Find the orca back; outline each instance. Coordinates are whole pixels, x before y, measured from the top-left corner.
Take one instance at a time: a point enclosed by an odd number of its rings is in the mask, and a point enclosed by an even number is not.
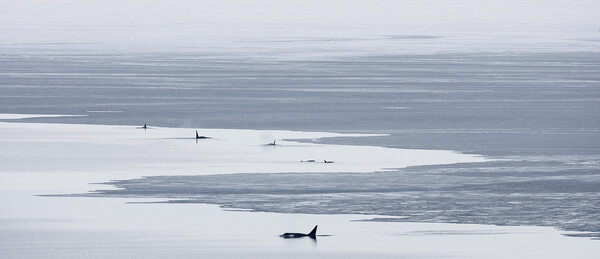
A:
[[[302,233],[291,233],[287,232],[281,235],[280,236],[280,237],[287,238],[294,238],[309,237],[313,239],[316,239],[317,226],[315,226],[310,233],[306,234]]]

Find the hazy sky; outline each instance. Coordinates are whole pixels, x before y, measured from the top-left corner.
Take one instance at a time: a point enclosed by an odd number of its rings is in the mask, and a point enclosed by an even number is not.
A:
[[[206,1],[184,0],[175,1],[151,0],[110,0],[104,1],[92,0],[4,0],[0,4],[3,22],[22,24],[44,22],[67,24],[79,23],[101,25],[136,25],[177,22],[264,23],[357,23],[386,23],[409,22],[441,23],[470,22],[493,22],[512,23],[517,22],[567,24],[597,24],[600,20],[600,1],[592,0],[413,0],[406,1],[390,0],[349,1],[345,0],[309,1],[256,0],[248,1],[230,0]]]
[[[520,30],[532,26],[587,26],[586,30],[600,31],[600,0],[456,0],[452,1],[438,0],[417,0],[401,1],[391,0],[345,1],[341,0],[325,1],[307,1],[255,0],[251,1],[227,0],[208,1],[186,0],[173,1],[143,0],[101,0],[2,0],[0,6],[0,44],[58,42],[101,43],[169,42],[169,39],[180,42],[188,40],[193,42],[218,37],[234,39],[301,36],[353,36],[381,34],[414,34],[420,32],[449,30],[470,32],[474,26],[494,26],[503,31]]]

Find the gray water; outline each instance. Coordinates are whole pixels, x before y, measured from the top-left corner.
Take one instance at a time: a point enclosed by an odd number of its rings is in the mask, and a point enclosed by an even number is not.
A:
[[[94,53],[89,51],[63,51],[49,50],[25,54],[13,51],[0,55],[1,74],[0,111],[7,113],[82,114],[90,116],[74,118],[31,119],[26,121],[135,125],[148,125],[183,127],[276,129],[390,133],[390,137],[359,140],[363,144],[398,147],[447,149],[491,155],[520,154],[598,154],[600,121],[600,89],[600,52],[533,53],[450,53],[340,57],[311,60],[271,60],[267,58],[204,53]]]
[[[161,176],[108,182],[119,189],[98,191],[82,196],[93,197],[125,197],[168,198],[170,203],[202,203],[219,204],[225,207],[285,213],[334,214],[360,214],[397,216],[393,218],[375,218],[374,221],[431,222],[507,225],[515,226],[526,225],[557,227],[564,230],[590,232],[585,234],[572,234],[578,236],[600,237],[600,227],[597,223],[600,219],[600,178],[597,171],[598,164],[585,166],[573,164],[569,165],[552,162],[489,162],[481,164],[464,164],[416,167],[397,171],[368,174],[355,173],[323,174],[245,174],[198,176]]]
[[[391,173],[318,175],[273,175],[157,177],[115,182],[123,190],[103,191],[92,194],[103,196],[134,196],[170,198],[175,202],[201,202],[262,211],[322,213],[359,213],[400,216],[397,220],[410,221],[552,226],[572,230],[598,232],[600,183],[600,52],[587,50],[444,52],[413,54],[383,53],[352,53],[333,56],[313,56],[309,58],[280,58],[270,55],[191,51],[110,51],[78,46],[4,46],[0,55],[0,113],[17,113],[89,115],[84,117],[26,119],[20,121],[37,122],[165,126],[178,127],[276,129],[392,134],[384,137],[324,139],[320,142],[347,144],[374,145],[403,148],[445,149],[485,155],[508,161],[474,164],[410,168]],[[415,38],[420,41],[435,41],[439,38]]]

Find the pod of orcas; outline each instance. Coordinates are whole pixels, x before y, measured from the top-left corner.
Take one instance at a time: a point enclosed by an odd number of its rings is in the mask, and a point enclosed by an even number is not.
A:
[[[297,233],[287,232],[281,235],[280,236],[280,237],[285,238],[297,238],[310,237],[308,238],[316,239],[316,234],[318,225],[316,225],[308,234],[304,233]],[[199,135],[198,131],[196,129],[196,139],[208,139],[211,137],[203,136]],[[149,128],[146,123],[141,127],[138,127],[145,130]],[[276,140],[275,140],[271,143],[270,143],[266,145],[275,146],[276,144]],[[303,160],[300,162],[317,162],[314,160]],[[333,161],[323,160],[325,164],[326,163],[333,163]]]
[[[198,131],[196,130],[195,134],[196,132],[195,138],[196,140],[201,139],[210,139],[210,137],[199,135]],[[312,160],[312,159],[310,160],[301,160],[301,162],[312,163],[316,162],[316,160]],[[276,141],[275,139],[272,143],[268,143],[267,146],[276,146]],[[145,130],[149,128],[146,123],[141,127],[138,128],[143,129]],[[333,161],[327,160],[323,160],[324,163],[334,163]]]

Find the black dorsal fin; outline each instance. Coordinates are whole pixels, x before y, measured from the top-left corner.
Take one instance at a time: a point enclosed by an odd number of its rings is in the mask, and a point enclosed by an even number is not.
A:
[[[316,237],[316,234],[318,225],[316,225],[313,229],[308,235],[309,237],[314,238]]]

